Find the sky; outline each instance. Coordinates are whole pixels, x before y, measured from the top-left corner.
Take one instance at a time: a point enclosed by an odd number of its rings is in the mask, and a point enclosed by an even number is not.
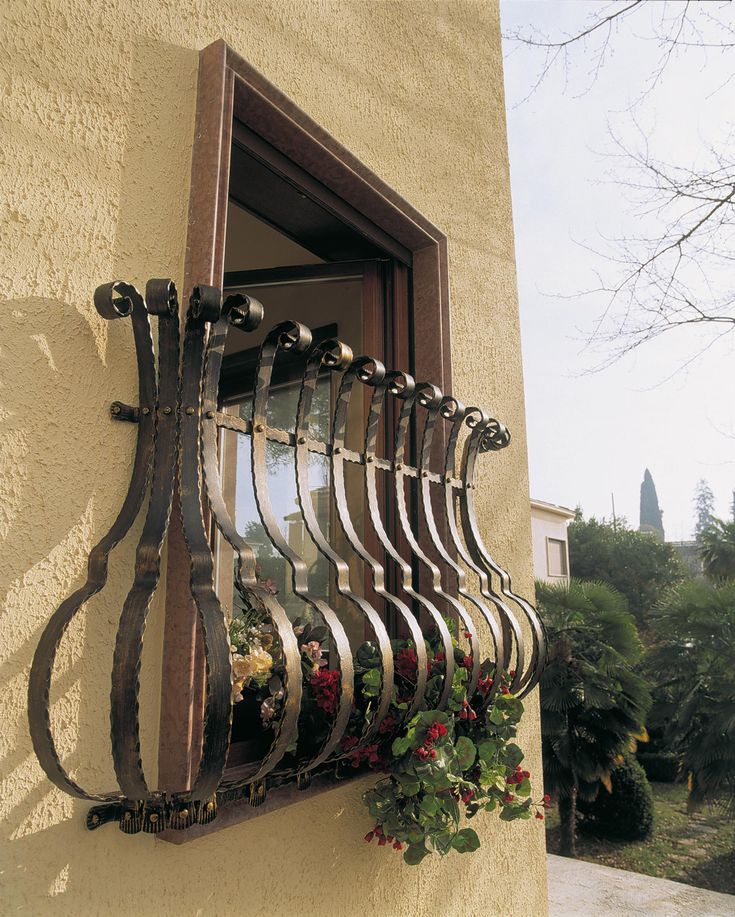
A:
[[[589,348],[588,337],[606,303],[592,295],[565,297],[595,287],[595,270],[606,265],[590,248],[601,251],[609,239],[634,235],[642,220],[638,205],[613,180],[620,161],[611,157],[610,129],[628,145],[636,146],[645,133],[653,154],[670,162],[695,165],[705,161],[707,145],[732,148],[732,114],[735,110],[735,54],[691,49],[673,55],[656,86],[640,98],[661,51],[647,36],[651,14],[660,15],[661,3],[612,30],[608,56],[595,78],[591,73],[595,40],[571,53],[568,70],[558,66],[528,97],[542,66],[542,52],[505,40],[505,84],[523,350],[532,498],[582,508],[586,516],[612,517],[612,493],[617,514],[637,528],[639,517],[639,491],[645,467],[653,474],[668,540],[689,539],[694,527],[693,492],[700,477],[708,481],[715,495],[715,513],[728,517],[735,481],[735,334],[728,335],[695,362],[685,365],[711,338],[690,327],[668,333],[600,371],[590,372],[610,351]],[[534,29],[556,39],[583,29],[590,12],[611,5],[580,0],[500,0],[503,32]],[[635,123],[629,111],[635,102]]]

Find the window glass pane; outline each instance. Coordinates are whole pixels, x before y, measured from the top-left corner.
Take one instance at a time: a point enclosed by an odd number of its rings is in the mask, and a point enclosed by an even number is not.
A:
[[[551,538],[547,538],[548,573],[552,576],[563,576],[567,575],[566,549],[566,545],[565,541]]]

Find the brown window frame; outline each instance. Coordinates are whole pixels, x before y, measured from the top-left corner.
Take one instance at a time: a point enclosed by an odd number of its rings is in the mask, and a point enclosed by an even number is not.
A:
[[[226,225],[233,123],[235,118],[314,181],[312,193],[323,197],[339,216],[339,201],[346,203],[344,219],[369,239],[384,247],[391,242],[411,255],[412,289],[404,291],[409,303],[409,321],[393,330],[410,356],[410,369],[417,379],[431,378],[446,392],[451,391],[451,361],[447,240],[443,233],[220,39],[200,51],[184,278],[184,290],[200,283],[223,286]],[[195,609],[188,588],[189,568],[178,511],[174,505],[168,541],[159,754],[159,776],[162,789],[178,792],[190,784],[196,764],[196,750],[201,740],[199,715],[203,702],[203,657]],[[248,817],[247,807],[238,806],[208,828],[193,832],[165,832],[165,839],[181,843]],[[395,283],[409,283],[407,270],[397,273]],[[281,799],[273,807],[288,803],[290,794],[281,790]],[[432,334],[412,334],[412,329],[431,328]]]

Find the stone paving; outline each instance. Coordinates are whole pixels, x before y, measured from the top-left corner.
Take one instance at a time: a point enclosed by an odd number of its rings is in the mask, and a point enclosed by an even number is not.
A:
[[[675,882],[554,855],[548,855],[549,917],[655,917],[735,917],[735,897]]]

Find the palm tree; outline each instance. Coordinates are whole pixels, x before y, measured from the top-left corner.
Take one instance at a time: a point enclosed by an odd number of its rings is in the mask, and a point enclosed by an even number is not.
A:
[[[712,519],[710,523],[699,536],[700,550],[705,576],[714,581],[735,580],[735,522],[726,522],[719,519]]]
[[[705,799],[723,800],[735,809],[735,626],[735,582],[706,583],[700,580],[683,584],[671,592],[652,613],[652,625],[657,642],[648,654],[648,667],[657,680],[656,694],[664,700],[668,713],[670,738],[681,753],[683,771],[689,775],[689,800],[692,808]]]
[[[578,797],[593,800],[601,785],[609,786],[611,772],[623,753],[644,733],[645,720],[651,701],[647,683],[631,669],[641,656],[642,648],[633,617],[628,611],[625,599],[615,590],[606,584],[573,580],[568,584],[550,585],[539,581],[536,586],[537,601],[548,633],[549,659],[541,681],[541,703],[544,773],[547,791],[557,798],[561,822],[561,854],[576,856],[576,809]]]

